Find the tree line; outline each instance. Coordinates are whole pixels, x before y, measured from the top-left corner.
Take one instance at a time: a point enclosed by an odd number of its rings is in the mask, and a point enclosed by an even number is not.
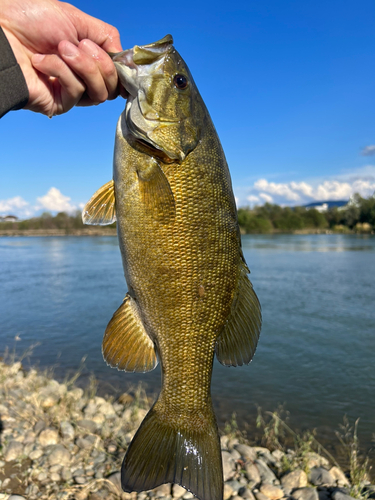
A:
[[[7,229],[28,230],[65,230],[67,234],[76,230],[80,230],[88,227],[83,224],[81,211],[77,211],[73,214],[68,214],[64,212],[60,212],[53,216],[50,212],[45,212],[40,216],[14,222],[0,222],[0,229],[9,230]],[[110,227],[116,227],[116,223],[108,226],[97,226],[98,228],[103,227],[107,228]]]
[[[324,212],[320,212],[316,208],[296,207],[282,207],[278,205],[267,203],[262,206],[256,206],[253,208],[238,208],[238,220],[243,233],[251,233],[292,232],[298,230],[323,230],[325,229],[340,232],[353,232],[351,231],[372,233],[375,229],[375,195],[368,198],[363,198],[359,194],[355,194],[347,205],[343,207],[333,207]]]
[[[375,195],[365,199],[356,193],[346,207],[333,207],[323,213],[314,208],[298,207],[284,207],[274,204],[266,203],[265,205],[252,208],[238,208],[238,220],[242,232],[249,233],[292,232],[298,230],[328,230],[344,232],[356,231],[361,232],[373,232],[375,228]],[[81,211],[77,212],[71,215],[61,212],[54,216],[50,212],[45,212],[41,216],[14,222],[0,222],[0,230],[16,229],[21,230],[51,230],[56,229],[65,230],[67,234],[87,227],[82,222]],[[106,227],[116,227],[116,223]]]

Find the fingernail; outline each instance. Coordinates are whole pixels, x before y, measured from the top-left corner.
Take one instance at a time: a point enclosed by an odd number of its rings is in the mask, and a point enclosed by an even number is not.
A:
[[[32,63],[38,64],[38,63],[42,62],[45,57],[45,55],[41,54],[34,54],[32,57]]]
[[[68,41],[64,41],[66,42],[62,45],[61,50],[62,55],[66,56],[67,57],[75,57],[79,54],[79,50],[78,49],[75,45]]]

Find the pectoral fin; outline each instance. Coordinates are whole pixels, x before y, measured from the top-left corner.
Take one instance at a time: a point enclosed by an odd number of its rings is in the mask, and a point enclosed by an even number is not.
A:
[[[158,363],[153,342],[148,335],[140,317],[133,299],[127,294],[122,304],[114,314],[107,327],[104,335],[102,347],[103,355],[106,362],[112,367],[129,372],[145,372],[153,370]]]
[[[241,270],[238,289],[229,318],[218,338],[215,349],[217,357],[221,364],[228,366],[239,366],[250,363],[256,349],[261,327],[261,309],[260,304],[249,279],[245,267]]]
[[[156,160],[152,160],[147,167],[138,171],[138,175],[140,190],[143,202],[150,212],[151,216],[163,224],[167,224],[173,221],[175,216],[175,203],[173,194],[167,178]]]
[[[114,181],[112,180],[99,188],[87,203],[83,209],[82,216],[83,223],[89,225],[109,225],[116,221],[115,204]]]

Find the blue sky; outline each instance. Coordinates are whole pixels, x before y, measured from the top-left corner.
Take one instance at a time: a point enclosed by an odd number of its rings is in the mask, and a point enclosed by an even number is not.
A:
[[[119,28],[124,48],[155,41],[169,32],[173,35],[176,47],[188,64],[212,117],[222,142],[231,172],[235,194],[240,206],[261,204],[267,201],[291,205],[326,199],[347,199],[355,190],[368,197],[375,191],[375,3],[371,0],[288,1],[274,0],[223,2],[218,1],[158,2],[146,0],[134,5],[121,1],[76,0],[75,6]],[[0,215],[13,214],[24,217],[46,210],[68,210],[82,206],[100,186],[111,178],[115,125],[126,101],[119,99],[91,108],[76,108],[65,115],[51,119],[26,111],[11,112],[0,120],[1,153],[0,160]]]

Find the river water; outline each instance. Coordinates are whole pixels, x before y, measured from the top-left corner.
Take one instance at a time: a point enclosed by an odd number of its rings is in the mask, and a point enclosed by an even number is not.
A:
[[[235,411],[241,428],[248,425],[250,433],[254,425],[257,404],[265,410],[273,410],[282,402],[290,413],[290,425],[298,430],[317,428],[318,438],[331,447],[335,446],[335,433],[346,414],[352,423],[359,417],[359,435],[363,445],[368,448],[375,430],[375,238],[370,236],[342,235],[254,235],[243,237],[244,254],[251,271],[251,278],[263,308],[263,326],[258,349],[250,367],[226,368],[215,362],[212,386],[212,393],[220,427]],[[116,393],[142,381],[152,394],[160,388],[160,368],[148,374],[127,374],[107,367],[101,357],[101,341],[106,325],[126,293],[126,286],[116,237],[16,237],[0,239],[0,352],[8,349],[22,355],[32,344],[39,343],[24,362],[42,367],[53,367],[55,376],[62,379],[78,369],[81,359],[86,356],[81,380],[84,384],[92,373],[100,381],[99,388],[102,392]]]

